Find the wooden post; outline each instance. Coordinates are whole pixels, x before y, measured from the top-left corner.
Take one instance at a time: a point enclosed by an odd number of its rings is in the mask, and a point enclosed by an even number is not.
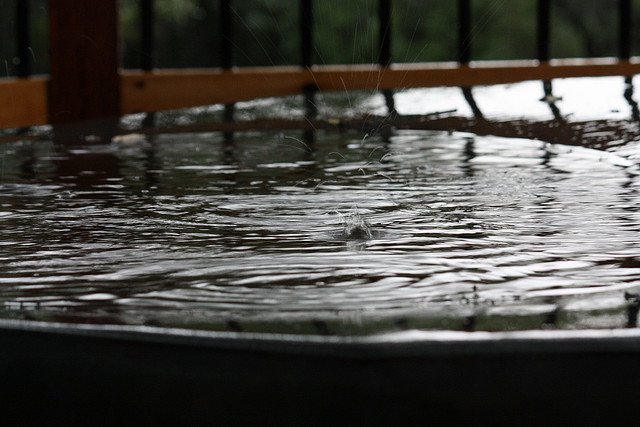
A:
[[[119,75],[120,55],[118,21],[118,0],[50,0],[51,80],[49,90],[49,114],[51,123],[61,123],[93,118],[120,116],[120,90]]]

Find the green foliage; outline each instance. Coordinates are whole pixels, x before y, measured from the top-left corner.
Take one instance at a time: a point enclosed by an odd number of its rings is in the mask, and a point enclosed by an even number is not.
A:
[[[453,1],[429,0],[422,1],[410,0],[399,0],[394,2],[392,42],[394,61],[401,62],[455,61],[457,54],[457,2]]]
[[[323,0],[316,2],[314,9],[315,13],[314,33],[316,48],[317,62],[321,64],[342,63],[377,63],[378,28],[377,15],[377,0]]]
[[[555,35],[552,54],[559,56],[568,57],[616,56],[617,51],[616,47],[618,30],[618,12],[617,7],[620,0],[555,0],[554,5],[554,25]]]
[[[157,19],[155,31],[157,43],[158,66],[163,68],[180,67],[208,67],[219,66],[221,43],[219,2],[210,0],[156,0]],[[246,66],[293,64],[298,62],[298,41],[295,35],[298,31],[298,21],[297,9],[289,3],[275,0],[255,0],[233,2],[232,12],[235,23],[233,36],[235,49],[235,61],[238,66]],[[138,0],[121,0],[125,66],[136,67],[139,62],[140,48],[138,5]]]
[[[49,69],[49,45],[47,40],[48,24],[48,0],[30,0],[29,4],[30,8],[30,12],[31,26],[30,30],[32,62],[32,68],[34,73],[46,73]],[[0,10],[0,77],[10,77],[15,75],[17,62],[17,48],[15,42],[17,30],[15,16],[16,12],[15,1],[3,1]]]
[[[156,17],[157,65],[162,68],[179,67],[219,67],[221,46],[219,0],[156,0]],[[247,66],[296,64],[300,62],[299,27],[299,2],[295,0],[235,0],[233,4],[235,63],[240,66]],[[378,31],[378,0],[315,0],[314,7],[315,62],[320,64],[343,63],[369,63],[377,61]],[[394,0],[393,5],[392,53],[394,62],[453,61],[457,60],[457,2],[450,0]],[[536,20],[536,0],[472,0],[472,57],[479,60],[531,58],[535,56]],[[615,56],[618,30],[617,0],[552,0],[551,55],[555,57]],[[120,0],[124,67],[135,68],[140,66],[140,31],[139,0]],[[32,19],[31,36],[35,73],[48,72],[48,0],[30,0]],[[0,75],[13,75],[15,71],[15,0],[9,0],[0,11]],[[640,14],[640,0],[634,0],[633,16]],[[634,40],[634,54],[640,48]]]
[[[536,16],[537,0],[474,0],[472,14],[474,22],[472,33],[472,50],[474,58],[481,59],[524,59],[536,57]]]

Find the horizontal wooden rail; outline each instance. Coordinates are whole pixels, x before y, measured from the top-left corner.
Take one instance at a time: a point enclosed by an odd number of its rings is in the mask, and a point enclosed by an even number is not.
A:
[[[25,79],[0,79],[0,128],[24,127],[45,124],[49,122],[48,113],[47,97],[48,83],[49,79],[46,77],[32,77]]]
[[[151,73],[128,71],[122,73],[122,89],[123,113],[183,108],[209,104],[236,102],[264,97],[293,95],[301,93],[303,88],[313,86],[322,91],[367,90],[447,86],[471,86],[512,83],[529,80],[550,80],[555,78],[620,75],[624,76],[640,73],[640,62],[620,62],[614,59],[558,60],[542,64],[535,61],[501,62],[480,62],[461,67],[456,63],[400,64],[382,68],[376,65],[328,66],[318,66],[308,69],[293,67],[246,68],[231,71],[209,70],[163,70]]]
[[[461,66],[457,63],[400,64],[385,67],[374,65],[338,65],[316,66],[309,68],[291,67],[240,68],[231,70],[209,69],[160,70],[152,72],[122,70],[120,77],[122,114],[168,110],[222,103],[230,103],[266,97],[283,96],[299,94],[311,86],[323,91],[368,90],[447,86],[472,86],[513,83],[530,80],[548,80],[573,77],[626,76],[640,74],[640,58],[633,58],[628,61],[606,58],[594,59],[556,60],[541,64],[536,61],[514,61],[471,62],[468,66]],[[47,123],[47,78],[39,77],[28,79],[12,79],[0,80],[0,104],[8,107],[0,109],[0,128],[17,127]]]

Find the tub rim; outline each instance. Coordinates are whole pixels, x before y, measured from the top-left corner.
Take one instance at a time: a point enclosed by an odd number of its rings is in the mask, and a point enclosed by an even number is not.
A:
[[[496,332],[431,331],[411,330],[363,336],[333,336],[191,330],[186,329],[125,325],[71,324],[21,320],[0,319],[0,335],[43,336],[57,336],[139,343],[208,348],[214,350],[230,350],[257,353],[277,353],[289,355],[305,355],[373,359],[382,358],[444,356],[451,355],[553,354],[640,353],[640,329],[541,330]]]

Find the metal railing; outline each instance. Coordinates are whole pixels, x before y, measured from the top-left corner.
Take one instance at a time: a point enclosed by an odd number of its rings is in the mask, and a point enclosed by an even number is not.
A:
[[[156,17],[154,0],[139,0],[141,51],[141,71],[114,69],[118,82],[115,88],[99,80],[89,94],[83,89],[64,95],[79,97],[88,107],[82,111],[66,111],[62,120],[75,120],[103,115],[118,115],[141,111],[153,111],[219,103],[227,104],[225,118],[232,120],[234,102],[260,97],[287,95],[298,93],[305,94],[307,113],[313,116],[316,112],[312,99],[317,90],[335,90],[379,89],[385,93],[389,110],[394,110],[392,90],[397,88],[443,86],[457,86],[468,88],[475,85],[504,83],[535,79],[549,82],[552,78],[614,75],[629,76],[640,72],[640,64],[631,59],[632,0],[618,0],[618,46],[617,59],[551,60],[551,1],[537,0],[536,35],[537,59],[529,61],[496,61],[489,63],[473,62],[472,0],[457,0],[458,44],[457,61],[452,63],[400,64],[393,61],[392,37],[393,31],[393,0],[378,0],[378,51],[377,64],[345,65],[322,65],[314,63],[314,0],[298,0],[300,61],[297,66],[281,67],[235,68],[234,17],[231,0],[219,0],[220,69],[157,70],[157,40],[155,35]],[[53,69],[50,77],[31,77],[29,0],[16,0],[16,40],[18,64],[16,79],[3,79],[0,84],[0,127],[25,126],[59,120],[61,112],[55,110],[61,87],[68,91],[77,75],[61,75]],[[119,93],[119,107],[108,111],[100,110],[92,111],[91,104],[101,102],[100,97],[115,91]],[[55,9],[66,7],[65,14],[84,13],[69,5],[84,3],[80,0],[51,0],[51,20],[57,19]],[[52,32],[63,42],[72,29],[60,28],[60,23],[51,22]],[[106,17],[107,24],[117,26],[117,17]],[[103,4],[117,0],[84,0]],[[110,49],[118,49],[119,40],[115,40]],[[57,53],[52,47],[52,64]],[[86,67],[77,73],[91,73]]]

